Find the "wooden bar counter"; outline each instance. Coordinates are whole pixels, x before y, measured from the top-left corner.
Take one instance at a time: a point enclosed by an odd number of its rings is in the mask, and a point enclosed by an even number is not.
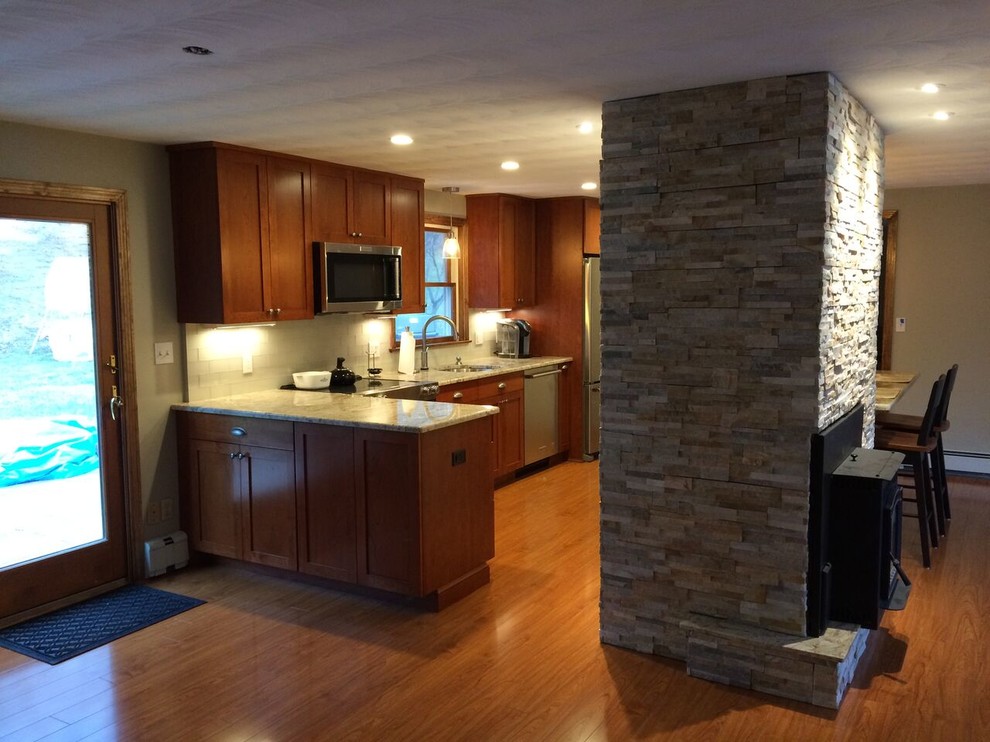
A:
[[[917,373],[911,372],[877,371],[876,377],[877,381],[876,407],[877,411],[889,411],[918,377]]]

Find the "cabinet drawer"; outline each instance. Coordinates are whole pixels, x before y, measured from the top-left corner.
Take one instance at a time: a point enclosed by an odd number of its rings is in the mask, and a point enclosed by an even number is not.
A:
[[[441,387],[437,397],[437,401],[444,402],[470,404],[479,398],[477,382],[466,382],[450,385],[445,385]]]
[[[524,385],[524,378],[522,373],[506,375],[482,379],[478,381],[478,389],[477,399],[486,399],[497,396],[514,392],[522,392]]]
[[[293,426],[292,422],[259,418],[201,413],[180,412],[177,417],[180,428],[187,437],[241,445],[249,445],[288,450],[293,450],[294,444]],[[243,434],[234,434],[234,430],[242,430]]]

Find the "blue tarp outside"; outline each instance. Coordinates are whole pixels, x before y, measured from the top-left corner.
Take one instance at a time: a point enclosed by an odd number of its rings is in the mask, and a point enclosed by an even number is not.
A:
[[[7,420],[0,422],[0,488],[34,481],[71,478],[94,470],[99,466],[97,430],[93,422],[74,419],[34,419],[30,420]]]

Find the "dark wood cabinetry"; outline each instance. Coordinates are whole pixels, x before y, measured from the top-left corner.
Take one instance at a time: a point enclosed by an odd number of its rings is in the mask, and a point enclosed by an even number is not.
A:
[[[313,318],[314,314],[313,285],[313,241],[321,241],[403,246],[403,311],[420,312],[423,305],[422,270],[424,214],[424,184],[422,180],[206,141],[169,147],[178,321],[214,324],[230,324]]]
[[[190,546],[198,551],[287,569],[330,580],[430,600],[438,609],[488,582],[487,561],[494,555],[494,515],[490,416],[419,434],[317,423],[291,422],[179,411],[177,417],[184,524],[190,535]]]
[[[495,479],[510,475],[523,466],[524,456],[524,374],[518,373],[442,386],[436,401],[497,406],[500,413],[492,419],[492,433],[491,437],[493,452],[492,469]]]
[[[479,194],[466,197],[470,257],[468,301],[471,307],[513,309],[530,306],[536,303],[536,269],[535,200],[503,194]]]
[[[200,416],[178,415],[180,445],[180,482],[184,496],[183,503],[191,548],[208,553],[288,569],[296,569],[295,501],[292,424],[227,416]]]
[[[357,520],[355,496],[354,433],[352,428],[329,425],[296,423],[295,428],[295,475],[298,545],[298,569],[303,573],[349,583],[357,583]]]
[[[310,165],[306,162],[233,147],[207,143],[169,148],[178,316],[179,322],[235,323],[312,318],[312,259],[304,246],[309,244]]]
[[[393,176],[391,180],[391,221],[392,235],[391,244],[402,247],[402,299],[403,305],[399,313],[417,313],[425,311],[424,284],[424,251],[425,195],[423,180]]]
[[[384,245],[391,244],[391,199],[390,176],[384,173],[363,170],[334,164],[317,162],[312,164],[313,192],[313,239],[318,241]]]

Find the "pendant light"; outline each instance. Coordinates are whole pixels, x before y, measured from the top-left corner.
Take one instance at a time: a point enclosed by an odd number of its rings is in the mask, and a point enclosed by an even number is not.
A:
[[[459,243],[453,232],[453,201],[452,194],[460,192],[458,187],[443,187],[442,191],[448,194],[448,212],[450,219],[450,229],[442,247],[443,259],[458,259],[461,255]]]

